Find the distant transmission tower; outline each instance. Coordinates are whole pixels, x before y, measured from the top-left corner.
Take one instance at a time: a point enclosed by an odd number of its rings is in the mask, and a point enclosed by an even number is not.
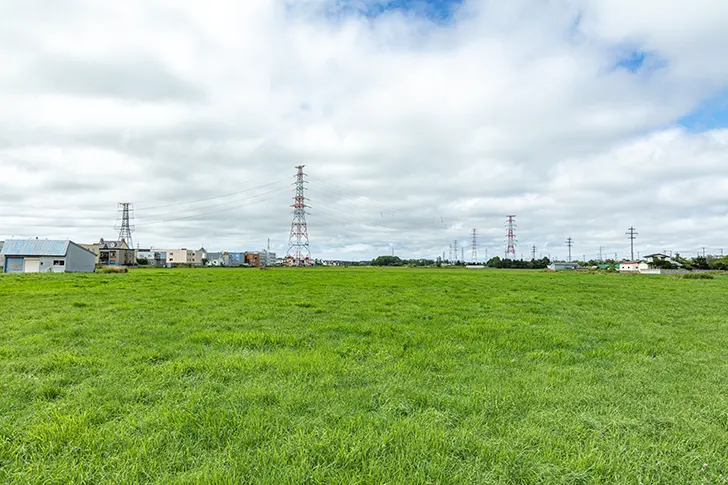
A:
[[[453,245],[454,257],[457,262],[458,259],[458,251],[457,240],[454,240]]]
[[[515,244],[516,246],[515,231],[516,226],[515,221],[515,215],[508,215],[506,224],[507,230],[506,236],[507,240],[507,245],[505,253],[505,258],[507,259],[511,253],[514,260],[516,256]]]
[[[532,251],[532,260],[535,260],[536,258],[536,254],[537,248],[534,244],[531,249]]]
[[[572,258],[571,255],[571,251],[573,244],[574,240],[570,237],[569,237],[566,242],[566,243],[568,247],[568,260],[570,263]]]
[[[295,191],[293,209],[293,219],[291,225],[289,240],[289,246],[286,257],[290,265],[295,266],[307,265],[311,263],[311,258],[306,219],[306,206],[305,185],[307,182],[303,171],[304,165],[295,166],[297,170],[295,185]]]
[[[448,261],[452,261],[452,253],[453,249],[452,244],[449,244],[449,256]]]
[[[477,233],[476,228],[472,228],[472,260],[473,262],[477,262]]]
[[[631,261],[634,261],[634,241],[638,233],[635,232],[635,228],[631,226],[625,234],[629,236],[630,241],[631,253]]]
[[[133,211],[132,204],[128,202],[118,203],[119,214],[120,212],[119,220],[115,226],[115,230],[119,231],[118,239],[126,242],[129,248],[133,248],[132,234],[135,228],[130,222],[133,218]]]
[[[464,263],[465,260],[464,253],[464,247],[461,247],[461,259]]]

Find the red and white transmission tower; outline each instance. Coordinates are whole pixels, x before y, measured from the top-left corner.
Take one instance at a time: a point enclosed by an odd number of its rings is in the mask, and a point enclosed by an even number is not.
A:
[[[472,231],[472,261],[475,262],[477,261],[477,239],[476,228],[473,228]]]
[[[304,165],[294,167],[297,169],[296,181],[294,182],[295,190],[293,209],[293,218],[290,231],[289,242],[289,246],[286,257],[287,264],[294,266],[311,265],[311,258],[306,219],[306,200],[308,200],[305,196],[305,184],[308,183],[305,179],[305,174],[303,171]]]
[[[507,245],[505,253],[505,258],[508,259],[511,254],[514,260],[516,255],[515,245],[516,247],[515,230],[516,226],[515,221],[515,215],[508,215],[506,225],[507,231],[506,235],[507,241]]]

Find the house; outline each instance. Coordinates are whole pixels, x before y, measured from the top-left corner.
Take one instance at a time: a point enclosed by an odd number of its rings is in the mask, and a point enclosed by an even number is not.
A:
[[[617,268],[619,272],[628,273],[639,273],[641,264],[647,270],[648,265],[637,260],[634,261],[627,261],[619,263]]]
[[[554,262],[546,267],[551,271],[574,270],[581,268],[581,267],[578,263],[566,262]]]
[[[69,240],[44,240],[34,239],[26,240],[17,239],[5,241],[2,249],[3,269],[3,273],[35,273],[58,272],[93,272],[95,268],[95,257],[94,253]]]
[[[199,251],[183,248],[181,249],[175,249],[159,250],[166,253],[166,259],[167,265],[172,266],[181,265],[202,266],[202,255]]]
[[[107,241],[101,238],[98,243],[90,244],[82,244],[81,246],[94,253],[96,257],[95,264],[126,266],[132,266],[136,264],[135,250],[129,247],[124,239],[113,241]]]
[[[207,252],[207,266],[232,266],[232,259],[228,252]]]
[[[656,253],[654,254],[647,255],[646,254],[645,259],[647,263],[653,263],[656,261],[671,261],[671,257],[667,255],[660,253]]]
[[[245,253],[241,252],[228,252],[231,262],[231,266],[240,266],[244,264],[245,262]]]
[[[133,248],[130,248],[124,239],[117,241],[104,241],[102,238],[99,243],[99,254],[98,259],[100,264],[105,265],[128,266],[136,265],[135,252]]]
[[[245,261],[244,259],[245,264],[247,264],[251,266],[260,266],[261,258],[260,259],[260,254],[257,252],[245,252],[244,257],[245,255]]]
[[[167,256],[166,252],[158,250],[146,249],[138,249],[136,252],[136,258],[139,259],[146,260],[148,265],[159,267],[165,267],[167,260]]]

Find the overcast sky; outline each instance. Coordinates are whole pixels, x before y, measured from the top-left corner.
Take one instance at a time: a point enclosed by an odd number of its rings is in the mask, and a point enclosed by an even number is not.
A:
[[[566,257],[566,237],[574,239],[574,256],[629,255],[628,227],[637,228],[636,251],[728,252],[728,0],[462,0],[261,0],[231,1],[129,0],[122,2],[87,0],[7,0],[0,3],[0,237],[70,238],[81,243],[114,238],[117,202],[132,201],[135,209],[135,245],[238,250],[262,248],[270,237],[272,249],[285,254],[289,234],[295,165],[306,164],[310,202],[309,231],[313,257],[363,259],[394,251],[402,257],[436,257],[454,240],[469,241],[472,228],[478,228],[479,257],[504,254],[505,215],[516,214],[518,253]]]

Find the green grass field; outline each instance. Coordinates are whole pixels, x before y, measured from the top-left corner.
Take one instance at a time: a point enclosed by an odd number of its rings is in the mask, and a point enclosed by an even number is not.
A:
[[[728,483],[728,384],[728,276],[707,280],[684,280],[671,277],[503,271],[498,270],[366,269],[281,269],[137,270],[126,274],[0,275],[0,484],[245,483],[298,484],[490,483],[495,484]]]

